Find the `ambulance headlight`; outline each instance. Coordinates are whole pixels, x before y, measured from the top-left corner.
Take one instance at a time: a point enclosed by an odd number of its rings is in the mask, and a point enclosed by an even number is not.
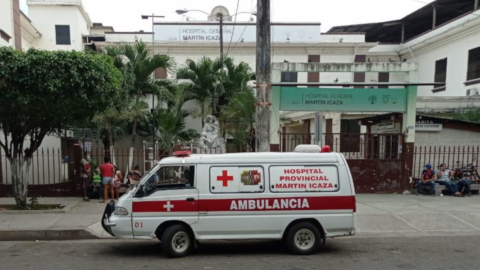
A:
[[[128,215],[128,210],[126,208],[117,206],[115,208],[114,214],[117,215]]]

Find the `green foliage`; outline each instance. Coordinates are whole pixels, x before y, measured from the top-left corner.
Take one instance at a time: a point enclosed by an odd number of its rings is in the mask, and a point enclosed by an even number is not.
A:
[[[139,123],[139,128],[138,132],[140,136],[151,137],[154,129],[152,125],[153,121],[152,117],[155,117],[155,137],[159,145],[159,149],[165,152],[172,151],[174,144],[178,142],[187,142],[199,137],[199,133],[192,129],[186,130],[186,118],[192,114],[182,108],[184,104],[188,99],[188,94],[182,86],[175,85],[171,84],[169,88],[171,96],[168,102],[168,108],[162,108],[158,106],[154,115],[150,114],[146,115]]]
[[[471,122],[480,123],[480,108],[475,108],[477,109],[467,111],[463,113],[459,113],[454,116],[454,119],[458,120],[467,121]]]
[[[195,99],[199,101],[201,108],[201,112],[197,115],[205,117],[210,109],[215,116],[220,116],[222,108],[234,94],[239,92],[247,88],[247,82],[255,78],[254,74],[248,64],[244,62],[235,65],[233,58],[226,57],[213,60],[204,56],[196,62],[190,59],[187,60],[185,65],[177,71],[177,79],[187,79],[191,81],[185,84],[185,86]],[[209,107],[205,107],[208,103]]]
[[[32,49],[25,52],[14,50],[8,47],[0,47],[0,105],[0,124],[3,132],[11,138],[10,142],[0,142],[8,157],[16,157],[22,155],[29,158],[40,145],[43,139],[47,134],[92,118],[96,114],[108,108],[111,101],[111,97],[117,95],[121,82],[121,73],[114,67],[112,59],[108,56],[95,54],[88,54],[72,51],[47,51]],[[28,137],[30,142],[29,146],[24,150],[24,140]]]
[[[233,137],[233,143],[236,147],[245,148],[248,144],[248,131],[253,129],[255,120],[255,104],[256,100],[252,90],[250,89],[246,89],[233,95],[228,104],[222,109],[221,123],[223,123],[222,128],[224,130]]]
[[[252,89],[248,86],[248,82],[256,78],[250,67],[247,63],[241,62],[236,65],[233,58],[226,57],[213,60],[209,58],[205,57],[197,61],[188,59],[183,67],[178,70],[177,79],[186,79],[190,81],[182,84],[192,96],[190,97],[200,102],[201,109],[199,113],[194,111],[191,115],[204,118],[210,113],[218,117],[223,131],[227,133],[233,137],[233,142],[236,147],[245,147],[247,144],[247,132],[253,128],[255,107],[254,108],[255,98]]]
[[[147,117],[149,105],[143,100],[150,95],[156,95],[162,103],[169,97],[162,82],[151,75],[159,68],[172,69],[175,65],[173,59],[166,55],[152,55],[147,45],[141,41],[133,45],[127,44],[116,47],[110,47],[106,49],[105,53],[113,59],[113,63],[121,72],[123,76],[122,89],[124,93],[123,97],[127,97],[129,99],[121,102],[121,107],[116,106],[117,115],[121,114],[123,118],[109,118],[109,126],[117,126],[126,121],[131,122],[132,136],[132,146],[135,146],[135,139],[137,132],[137,123]],[[116,116],[113,112],[112,116]]]

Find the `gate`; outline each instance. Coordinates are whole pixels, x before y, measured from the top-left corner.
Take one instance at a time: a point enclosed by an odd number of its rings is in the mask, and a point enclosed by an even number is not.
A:
[[[405,159],[402,152],[404,139],[403,134],[355,134],[327,133],[322,135],[322,146],[329,145],[333,152],[339,152],[344,155],[349,165],[354,182],[356,192],[361,193],[400,193],[407,188],[407,179],[405,171]],[[303,134],[284,133],[280,135],[280,147],[282,152],[289,152],[294,150],[297,145],[302,144],[315,144],[315,134],[308,133]]]

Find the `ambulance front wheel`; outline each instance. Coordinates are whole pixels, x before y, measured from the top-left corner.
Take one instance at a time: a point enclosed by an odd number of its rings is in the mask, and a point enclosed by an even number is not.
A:
[[[188,255],[194,246],[195,240],[191,232],[187,226],[179,224],[175,224],[168,227],[165,231],[162,236],[161,242],[163,250],[167,256],[172,257],[182,257]]]
[[[322,242],[322,237],[320,232],[314,224],[306,222],[302,222],[292,226],[288,232],[286,238],[286,243],[288,248],[292,253],[300,255],[308,255],[313,253],[317,251],[320,246]]]

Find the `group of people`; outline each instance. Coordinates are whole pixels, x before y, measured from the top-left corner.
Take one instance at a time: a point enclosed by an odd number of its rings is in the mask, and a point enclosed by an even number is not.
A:
[[[430,195],[435,195],[435,183],[446,186],[453,196],[461,197],[465,195],[471,195],[471,182],[470,175],[464,173],[460,170],[451,170],[447,168],[446,164],[443,163],[439,165],[439,171],[437,172],[434,171],[431,164],[426,164],[425,168],[422,172],[421,178],[418,182],[417,186],[419,194],[424,194],[423,186],[428,186]]]
[[[124,181],[124,177],[121,172],[116,166],[111,163],[110,157],[104,157],[104,163],[100,166],[95,168],[92,174],[91,165],[91,158],[89,153],[87,152],[81,161],[82,169],[82,176],[84,183],[84,200],[88,201],[91,198],[99,198],[101,203],[105,203],[109,199],[109,192],[111,199],[119,199],[120,195],[120,189]],[[129,171],[127,178],[130,185],[134,185],[138,183],[142,177],[138,164],[133,170]]]

